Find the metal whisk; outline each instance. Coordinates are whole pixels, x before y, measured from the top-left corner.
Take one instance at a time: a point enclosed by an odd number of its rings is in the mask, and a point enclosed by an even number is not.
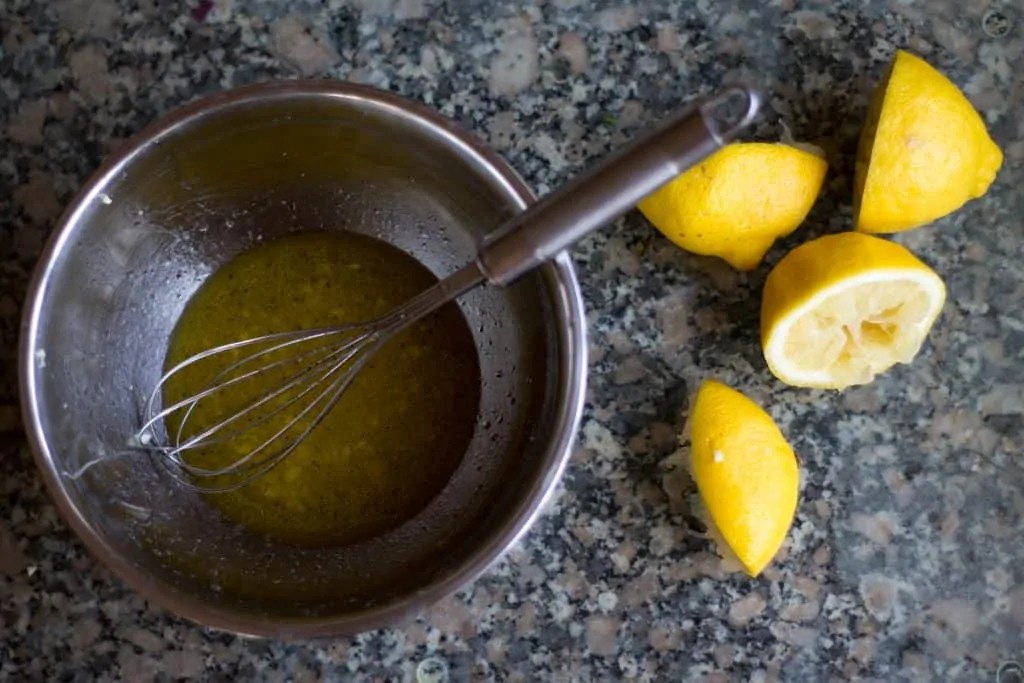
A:
[[[138,446],[157,456],[170,474],[187,486],[206,493],[239,488],[278,465],[316,428],[376,352],[395,334],[482,283],[505,285],[567,248],[593,230],[621,216],[649,194],[719,149],[752,121],[760,106],[759,94],[745,87],[731,87],[712,97],[699,100],[507,222],[482,242],[475,260],[382,317],[363,323],[273,334],[234,342],[206,350],[172,367],[156,384],[147,402],[144,423],[135,436]],[[215,424],[201,426],[192,435],[185,427],[199,403],[271,372],[281,379]],[[230,364],[213,376],[203,391],[161,408],[161,393],[172,376],[218,356]],[[255,442],[242,448],[238,459],[221,468],[204,468],[188,463],[184,454],[225,442],[242,443],[256,433]]]

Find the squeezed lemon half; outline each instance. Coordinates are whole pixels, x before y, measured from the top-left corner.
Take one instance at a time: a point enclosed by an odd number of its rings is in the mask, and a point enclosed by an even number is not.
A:
[[[770,273],[764,287],[761,312],[761,331],[763,354],[772,373],[781,380],[795,386],[839,389],[868,382],[897,363],[909,363],[915,357],[944,304],[946,291],[942,278],[905,248],[882,238],[853,232],[826,236],[801,245],[785,256]]]

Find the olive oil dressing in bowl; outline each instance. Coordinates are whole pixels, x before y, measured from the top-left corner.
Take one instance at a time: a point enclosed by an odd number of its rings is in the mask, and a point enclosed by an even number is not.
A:
[[[479,402],[480,372],[473,335],[458,307],[452,303],[394,336],[374,356],[321,422],[278,466],[236,490],[206,494],[207,501],[238,523],[291,544],[308,546],[352,543],[382,534],[412,517],[440,492],[455,470],[472,437]],[[283,331],[308,329],[373,319],[437,282],[429,270],[400,249],[365,235],[338,231],[288,234],[255,246],[233,258],[207,279],[185,307],[172,335],[165,365],[168,369],[196,353],[227,342]],[[271,388],[281,380],[279,373],[266,372],[242,388],[227,389],[198,403],[188,419],[187,432],[196,433],[233,410],[236,399]],[[236,438],[221,440],[187,454],[188,464],[209,469],[228,466],[278,426],[269,421],[263,430],[255,428]],[[171,376],[164,388],[164,406],[202,391],[213,374],[239,359],[219,354],[216,365],[207,363]]]

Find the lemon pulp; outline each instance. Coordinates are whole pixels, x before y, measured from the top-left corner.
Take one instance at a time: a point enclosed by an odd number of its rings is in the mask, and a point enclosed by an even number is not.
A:
[[[323,420],[280,465],[238,490],[206,495],[208,501],[236,523],[294,545],[315,546],[355,543],[395,528],[424,508],[450,479],[472,438],[480,396],[480,370],[473,336],[457,305],[451,304],[400,333],[378,351]],[[436,282],[436,278],[416,260],[395,247],[366,236],[341,231],[291,234],[243,252],[214,273],[189,301],[173,332],[166,359],[167,369],[198,352],[231,341],[276,332],[366,321],[383,314]],[[210,469],[226,466],[266,439],[267,433],[256,430],[187,454],[189,464]],[[229,356],[171,377],[164,390],[165,406],[201,391],[218,371],[239,358]],[[233,408],[229,389],[222,400],[201,401],[186,422],[186,435],[218,421]],[[248,398],[281,381],[282,375],[271,372],[244,387]],[[168,424],[170,434],[178,424]]]
[[[866,283],[835,294],[817,310],[809,311],[794,322],[784,346],[785,355],[806,372],[829,366],[834,377],[860,383],[871,381],[873,365],[889,367],[896,362],[909,363],[917,353],[920,343],[918,338],[900,333],[903,329],[925,323],[932,309],[930,296],[914,282],[909,280],[894,280],[883,283]]]

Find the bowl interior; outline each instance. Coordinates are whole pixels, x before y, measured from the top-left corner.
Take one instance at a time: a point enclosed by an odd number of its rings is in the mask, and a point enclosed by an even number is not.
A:
[[[258,241],[300,229],[347,230],[368,234],[402,248],[441,277],[473,258],[476,241],[522,207],[525,195],[437,122],[428,122],[386,99],[342,89],[313,91],[296,87],[252,91],[179,114],[146,143],[132,149],[83,192],[51,247],[24,339],[34,432],[51,488],[88,542],[133,584],[145,583],[163,604],[212,625],[256,633],[282,633],[316,623],[333,632],[369,627],[376,618],[455,588],[447,584],[483,569],[524,525],[562,463],[567,435],[576,422],[570,386],[583,381],[564,363],[578,328],[572,318],[573,282],[567,266],[547,266],[506,289],[485,287],[464,296],[459,303],[474,333],[483,376],[477,426],[469,450],[447,487],[421,514],[386,535],[346,548],[303,549],[287,546],[229,523],[200,497],[173,482],[152,461],[125,448],[161,369],[170,333],[189,296],[219,265]]]

